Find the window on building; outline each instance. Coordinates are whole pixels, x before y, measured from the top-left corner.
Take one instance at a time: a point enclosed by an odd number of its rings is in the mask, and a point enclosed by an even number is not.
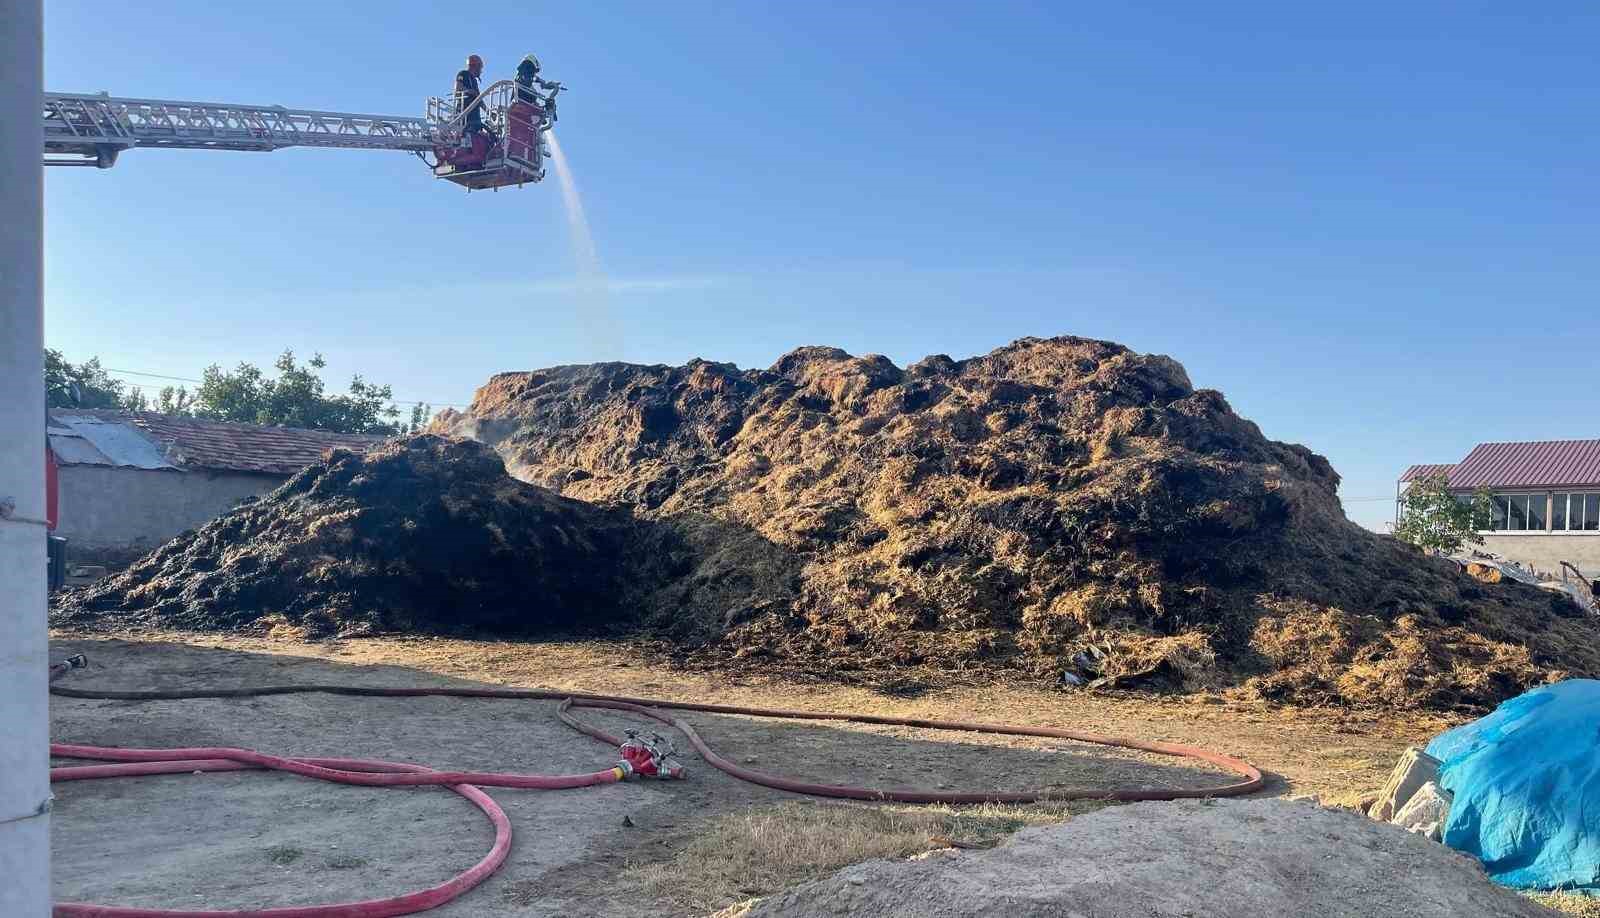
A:
[[[1600,493],[1560,492],[1552,496],[1552,528],[1561,531],[1600,531]]]
[[[1524,531],[1528,529],[1528,495],[1510,495],[1506,497],[1508,505],[1508,531]]]
[[[1492,511],[1490,530],[1495,531],[1508,531],[1519,532],[1534,531],[1541,532],[1547,529],[1546,522],[1549,515],[1550,497],[1544,494],[1494,494],[1491,501]],[[1563,512],[1570,519],[1573,513],[1569,507]]]
[[[1492,496],[1489,531],[1534,532],[1546,531],[1587,532],[1600,532],[1600,492],[1557,492],[1550,494],[1496,494]]]

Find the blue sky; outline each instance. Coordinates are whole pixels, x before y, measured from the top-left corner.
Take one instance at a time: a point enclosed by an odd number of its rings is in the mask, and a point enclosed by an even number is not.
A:
[[[609,285],[603,297],[581,282],[557,183],[469,197],[400,153],[287,149],[266,155],[132,150],[112,171],[52,169],[46,180],[46,332],[49,345],[121,369],[194,377],[209,363],[268,362],[283,348],[323,352],[338,383],[357,370],[405,398],[464,404],[490,372],[605,359],[676,363],[697,356],[762,367],[798,344],[828,344],[908,362],[930,353],[977,355],[1023,335],[1081,334],[1173,356],[1274,438],[1303,442],[1333,460],[1353,519],[1376,527],[1391,511],[1394,477],[1411,461],[1453,461],[1479,440],[1593,437],[1600,355],[1600,118],[1600,4],[1354,3],[899,4],[631,3],[439,7],[428,3],[166,2],[152,5],[46,0],[46,87],[55,90],[420,115],[424,96],[444,92],[468,51],[484,55],[490,75],[507,75],[529,50],[568,88],[558,133],[574,168]]]

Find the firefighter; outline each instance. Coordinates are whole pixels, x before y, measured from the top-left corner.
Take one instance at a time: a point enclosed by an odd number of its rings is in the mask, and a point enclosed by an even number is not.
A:
[[[562,86],[559,82],[545,80],[539,77],[540,65],[537,57],[530,53],[520,63],[516,71],[517,100],[535,105],[541,105],[543,101],[535,90],[535,86],[548,91]]]
[[[484,66],[482,58],[476,54],[471,54],[467,59],[466,68],[456,74],[454,92],[460,108],[464,109],[476,101],[480,94],[479,78]],[[463,141],[470,146],[473,134],[484,130],[481,111],[481,107],[475,107],[466,113]]]

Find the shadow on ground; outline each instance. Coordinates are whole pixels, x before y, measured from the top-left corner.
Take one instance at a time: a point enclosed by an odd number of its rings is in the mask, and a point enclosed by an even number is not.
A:
[[[230,773],[59,784],[53,838],[57,899],[147,907],[256,908],[386,896],[440,882],[477,860],[490,845],[491,828],[468,804],[443,789],[379,789],[336,786],[279,774]],[[552,773],[590,772],[613,764],[616,753],[558,722],[554,702],[441,698],[367,698],[306,694],[237,699],[129,702],[52,698],[51,731],[55,741],[117,746],[243,746],[280,754],[373,757],[460,769]],[[744,808],[794,799],[793,795],[742,782],[715,770],[685,748],[690,779],[681,783],[631,783],[557,792],[493,789],[517,831],[511,859],[486,885],[431,915],[477,915],[492,901],[497,913],[525,915],[598,915],[639,903],[618,879],[628,865],[668,856],[713,819]],[[884,787],[944,787],[954,790],[1013,790],[1062,785],[1185,787],[1217,783],[1220,775],[1167,760],[1070,743],[822,722],[805,723],[688,713],[708,744],[736,762],[811,781]],[[397,666],[360,665],[164,642],[65,640],[53,642],[53,654],[85,653],[91,666],[68,677],[75,687],[130,690],[313,683],[376,685],[486,685]],[[638,721],[620,713],[585,710],[580,716],[618,731]],[[686,914],[666,902],[662,914]]]

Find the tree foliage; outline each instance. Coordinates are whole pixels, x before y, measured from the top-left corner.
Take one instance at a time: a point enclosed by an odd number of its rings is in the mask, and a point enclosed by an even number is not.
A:
[[[1480,489],[1469,496],[1459,496],[1451,493],[1445,475],[1436,475],[1413,481],[1402,500],[1395,531],[1397,537],[1432,553],[1448,554],[1459,549],[1465,544],[1481,545],[1484,541],[1478,530],[1490,529],[1492,514],[1492,497],[1487,489]]]
[[[182,389],[173,393],[172,402],[190,399],[185,413],[218,420],[355,433],[391,434],[401,432],[400,411],[393,403],[391,386],[370,384],[357,373],[345,394],[327,394],[320,372],[327,364],[319,353],[301,365],[291,350],[285,350],[275,362],[276,378],[270,377],[255,365],[242,362],[230,373],[213,364],[204,371],[202,383],[191,395]]]
[[[427,422],[434,420],[434,408],[420,401],[411,407],[411,421],[406,422],[405,429],[401,433],[415,433],[427,426]]]
[[[47,407],[78,407],[82,408],[143,410],[149,405],[142,392],[107,374],[97,357],[75,365],[66,360],[60,351],[47,348],[44,353],[46,401]]]
[[[357,373],[345,393],[328,393],[320,372],[327,364],[319,353],[304,363],[298,362],[292,350],[285,350],[273,364],[276,377],[245,361],[229,372],[214,364],[206,369],[197,388],[166,386],[153,398],[105,374],[96,357],[76,367],[64,360],[58,351],[46,351],[46,378],[50,407],[119,408],[274,426],[288,426],[350,433],[391,434],[411,432],[424,426],[432,415],[428,405],[415,405],[406,420],[393,402],[391,386],[368,383]],[[73,401],[73,382],[77,382],[78,401]]]

